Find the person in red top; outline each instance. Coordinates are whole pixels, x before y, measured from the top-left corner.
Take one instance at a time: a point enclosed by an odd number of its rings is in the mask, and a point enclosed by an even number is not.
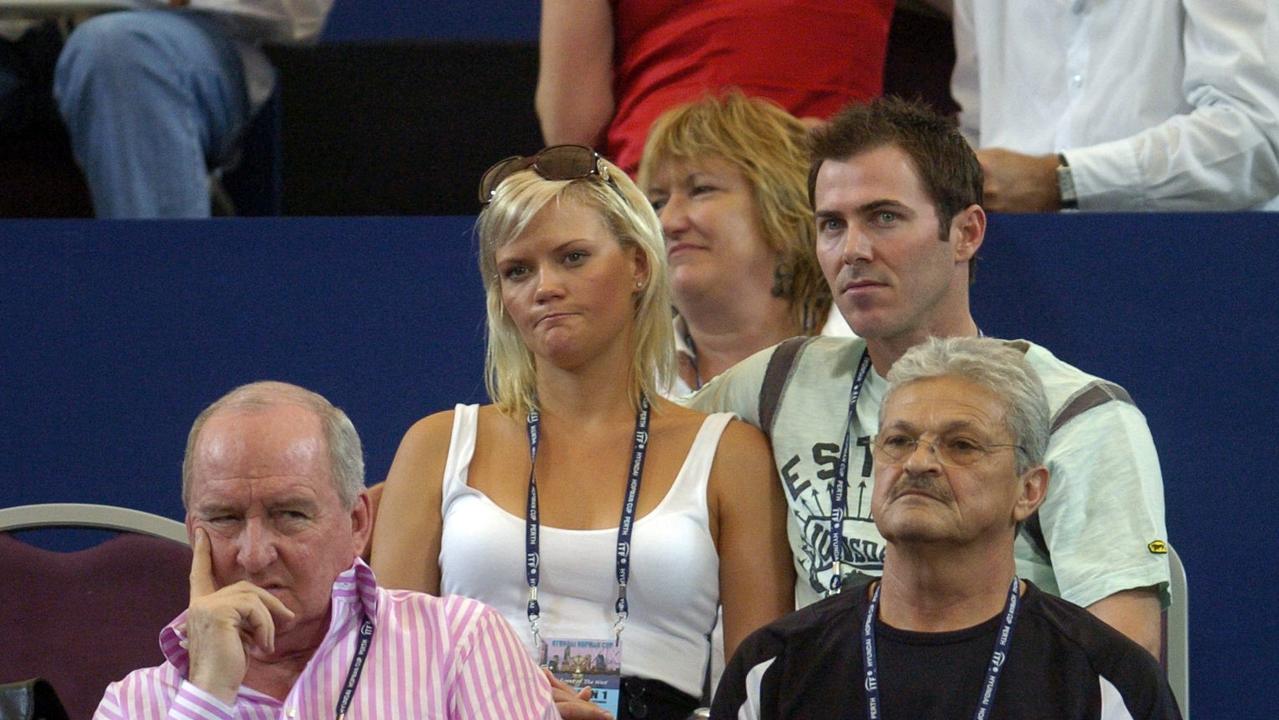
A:
[[[666,109],[730,87],[740,88],[745,94],[770,98],[796,117],[825,119],[849,103],[879,96],[894,0],[739,0],[735,2],[692,3],[681,0],[543,0],[542,7],[539,74],[536,107],[546,144],[574,143],[592,145],[632,175],[636,170],[650,124]]]

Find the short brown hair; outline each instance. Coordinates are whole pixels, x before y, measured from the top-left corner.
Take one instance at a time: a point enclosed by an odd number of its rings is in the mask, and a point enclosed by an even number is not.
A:
[[[672,108],[659,117],[651,126],[637,175],[641,188],[648,186],[658,167],[669,162],[692,162],[717,157],[735,167],[747,181],[757,215],[755,219],[766,243],[779,257],[773,294],[789,301],[792,317],[804,333],[819,333],[831,306],[830,290],[823,277],[815,253],[815,225],[810,205],[805,202],[804,185],[809,153],[809,133],[804,124],[768,99],[747,96],[735,89]]]
[[[959,212],[972,205],[982,203],[983,175],[976,155],[953,122],[939,115],[920,102],[885,96],[868,104],[855,104],[847,107],[814,133],[808,183],[809,204],[815,206],[815,182],[820,167],[827,160],[842,161],[858,154],[885,146],[896,146],[907,154],[935,208],[942,238],[946,239],[950,222]]]

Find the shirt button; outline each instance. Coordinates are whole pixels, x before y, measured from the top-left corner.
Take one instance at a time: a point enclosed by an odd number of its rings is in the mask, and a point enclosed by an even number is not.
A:
[[[292,718],[296,717],[296,710],[291,708],[287,710],[286,711],[286,715],[288,718]]]
[[[1082,86],[1083,82],[1083,76],[1080,74],[1076,74],[1071,77],[1071,83],[1074,88],[1078,88]]]

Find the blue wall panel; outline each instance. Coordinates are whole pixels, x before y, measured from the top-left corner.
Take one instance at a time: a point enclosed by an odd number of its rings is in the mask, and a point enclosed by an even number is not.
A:
[[[402,432],[418,417],[458,402],[482,400],[483,306],[468,218],[375,218],[181,222],[4,221],[0,232],[0,506],[52,501],[111,502],[180,518],[179,469],[186,430],[199,409],[236,384],[262,378],[286,379],[320,391],[348,410],[365,440],[370,482],[384,477]],[[1279,216],[1228,214],[1167,216],[1101,215],[993,217],[973,293],[975,314],[988,335],[1035,339],[1071,363],[1125,385],[1148,416],[1164,468],[1169,536],[1186,563],[1191,585],[1192,708],[1197,717],[1264,718],[1273,701],[1274,648],[1279,647],[1277,537],[1272,516],[1279,504],[1276,384],[1279,322],[1273,298],[1279,279]]]
[[[1043,343],[1068,362],[1124,385],[1147,415],[1162,461],[1170,539],[1185,562],[1191,591],[1192,710],[1197,717],[1270,718],[1276,705],[1274,648],[1279,648],[1279,619],[1273,611],[1279,599],[1279,575],[1275,559],[1279,544],[1273,513],[1279,506],[1279,485],[1264,479],[1279,469],[1279,446],[1272,429],[1279,426],[1279,319],[1275,299],[1279,275],[1279,217],[1269,214],[1173,215],[1010,216],[994,218],[973,295],[978,320],[990,335],[1025,337]]]
[[[0,404],[0,473],[6,505],[55,500],[117,503],[180,518],[180,499],[174,491],[187,429],[198,410],[235,385],[259,379],[283,379],[317,390],[347,410],[365,439],[369,478],[384,478],[401,434],[417,417],[460,401],[482,401],[483,300],[474,269],[470,218],[430,220],[275,220],[211,222],[3,222],[0,227],[5,283],[0,295],[0,362],[4,402]]]
[[[398,39],[534,41],[537,37],[540,3],[533,0],[335,0],[323,37],[325,41],[375,40]]]

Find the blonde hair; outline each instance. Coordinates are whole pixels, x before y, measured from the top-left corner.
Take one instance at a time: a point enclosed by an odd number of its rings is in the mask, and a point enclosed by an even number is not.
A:
[[[647,187],[658,167],[669,162],[692,162],[713,156],[736,166],[750,185],[757,214],[755,219],[768,246],[780,255],[772,293],[789,301],[795,324],[806,334],[819,333],[831,305],[831,294],[815,256],[815,225],[807,194],[809,163],[809,133],[804,124],[768,99],[748,97],[736,89],[717,96],[710,96],[670,109],[652,124],[638,171],[639,185]]]
[[[501,182],[488,205],[480,213],[475,226],[479,249],[479,267],[486,293],[487,319],[487,344],[485,362],[485,384],[491,400],[502,413],[519,416],[537,407],[535,359],[502,306],[501,289],[496,260],[496,251],[519,237],[537,214],[550,203],[571,202],[598,212],[605,226],[622,247],[632,247],[643,254],[648,264],[648,278],[635,300],[634,351],[628,379],[633,404],[638,407],[641,392],[653,398],[672,380],[675,363],[670,291],[666,269],[664,242],[659,221],[643,193],[616,165],[601,159],[598,164],[605,175],[569,180],[545,180],[532,169],[516,172]]]

